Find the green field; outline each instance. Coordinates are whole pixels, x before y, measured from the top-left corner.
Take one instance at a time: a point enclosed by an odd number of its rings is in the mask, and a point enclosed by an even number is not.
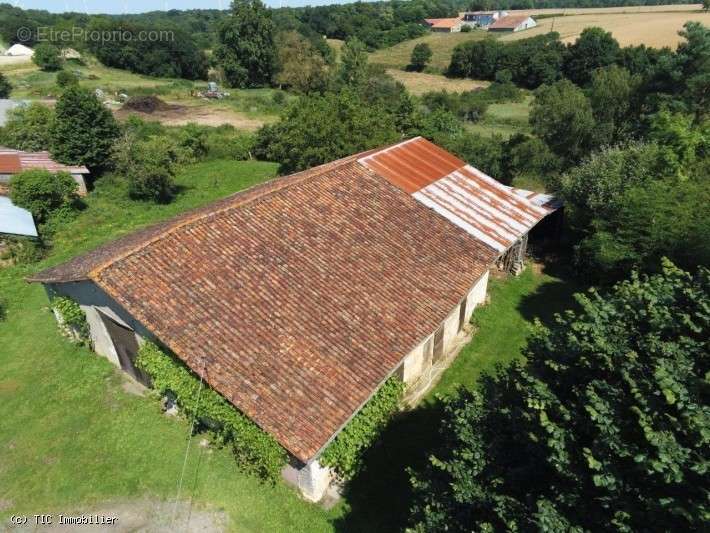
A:
[[[532,101],[532,97],[528,96],[521,102],[509,102],[490,105],[486,111],[482,119],[474,123],[466,123],[466,130],[486,136],[497,134],[507,138],[517,133],[530,133],[529,119],[530,105]]]
[[[444,72],[449,65],[453,49],[459,44],[473,40],[480,40],[487,37],[487,32],[482,30],[476,30],[471,32],[443,33],[429,33],[421,37],[403,42],[388,48],[378,50],[370,54],[370,62],[383,65],[388,68],[405,69],[410,62],[412,50],[419,43],[426,43],[431,47],[433,54],[428,67],[436,72]]]

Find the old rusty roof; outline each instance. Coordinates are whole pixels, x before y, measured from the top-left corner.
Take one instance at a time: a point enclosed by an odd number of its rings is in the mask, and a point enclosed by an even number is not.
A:
[[[527,196],[528,192],[520,189],[516,192],[425,139],[419,137],[367,155],[358,160],[364,165],[383,176],[421,202],[500,253],[506,250],[543,218],[554,209],[532,201]]]
[[[360,154],[297,174],[271,181],[124,238],[31,278],[46,283],[92,279],[197,373],[204,373],[205,380],[303,462],[314,457],[396,368],[407,354],[437,328],[499,254],[357,160],[368,154]]]
[[[53,160],[48,152],[44,151],[40,152],[27,152],[5,148],[0,148],[0,173],[12,174],[31,169],[45,169],[51,172],[57,172],[62,171],[74,174],[88,174],[89,170],[84,166],[64,165]]]

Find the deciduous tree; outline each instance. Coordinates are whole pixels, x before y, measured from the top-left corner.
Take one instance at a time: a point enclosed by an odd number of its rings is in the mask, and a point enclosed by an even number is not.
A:
[[[413,531],[679,531],[700,530],[707,519],[708,419],[706,375],[710,370],[710,313],[710,271],[703,267],[693,276],[666,262],[662,273],[648,277],[635,275],[606,294],[591,292],[576,297],[581,310],[560,315],[551,329],[537,325],[525,353],[526,361],[493,377],[485,377],[476,392],[463,391],[446,405],[439,450],[435,451],[426,470],[413,473],[414,499],[412,519]]]

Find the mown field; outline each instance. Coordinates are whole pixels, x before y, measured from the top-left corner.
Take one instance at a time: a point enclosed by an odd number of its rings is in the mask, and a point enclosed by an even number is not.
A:
[[[652,6],[658,9],[629,12],[602,12],[578,14],[547,18],[537,20],[538,26],[529,30],[501,36],[502,41],[517,40],[554,31],[559,32],[563,42],[573,42],[586,27],[597,26],[611,32],[621,46],[646,44],[644,45],[658,48],[666,46],[675,48],[682,39],[678,35],[684,23],[691,20],[701,22],[706,25],[710,25],[710,12],[675,10],[666,11],[660,8],[669,6]]]

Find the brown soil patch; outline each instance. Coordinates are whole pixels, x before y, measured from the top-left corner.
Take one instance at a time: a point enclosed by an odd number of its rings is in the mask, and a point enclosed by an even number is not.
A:
[[[160,101],[165,105],[149,112],[127,108],[128,103],[121,108],[113,112],[118,120],[125,120],[131,115],[135,115],[147,121],[157,121],[168,126],[180,126],[190,123],[194,123],[207,126],[219,126],[225,124],[231,125],[238,129],[249,131],[255,131],[265,124],[268,120],[251,118],[240,112],[211,105],[182,105],[175,103]]]
[[[145,113],[153,113],[156,111],[167,111],[175,107],[166,103],[159,98],[151,95],[152,96],[144,96],[131,98],[123,105],[123,109]]]

